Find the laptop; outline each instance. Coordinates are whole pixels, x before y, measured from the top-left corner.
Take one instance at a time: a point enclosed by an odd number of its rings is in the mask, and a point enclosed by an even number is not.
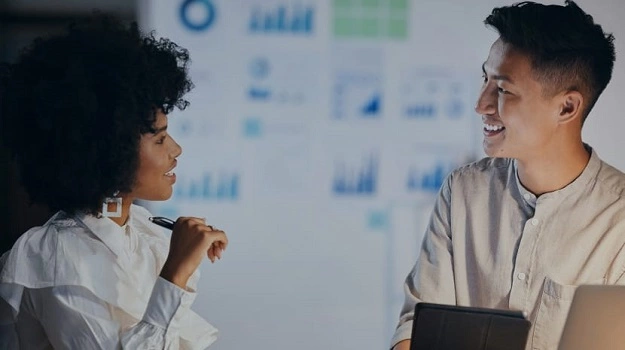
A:
[[[418,303],[415,308],[411,340],[411,350],[524,350],[531,324],[520,311],[515,311],[425,303]]]
[[[576,289],[559,344],[559,350],[604,350],[625,349],[625,286],[603,285],[582,285]]]

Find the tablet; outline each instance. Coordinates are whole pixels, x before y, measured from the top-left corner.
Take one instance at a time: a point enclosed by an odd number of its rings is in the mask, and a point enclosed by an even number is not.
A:
[[[524,350],[531,324],[520,311],[516,311],[425,303],[418,303],[415,308],[411,340],[411,350]]]

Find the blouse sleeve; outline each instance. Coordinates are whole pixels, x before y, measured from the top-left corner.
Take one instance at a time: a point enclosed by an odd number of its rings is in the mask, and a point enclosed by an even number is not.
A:
[[[0,298],[0,349],[19,349],[18,340],[14,322],[12,314],[12,310],[10,306],[4,299]]]
[[[33,311],[48,335],[50,343],[54,348],[83,349],[97,348],[110,349],[179,349],[179,340],[180,321],[189,308],[195,297],[195,293],[186,291],[159,277],[155,284],[145,312],[141,321],[128,329],[123,329],[118,321],[114,319],[110,306],[85,288],[77,286],[65,286],[35,289],[29,289],[33,302]]]

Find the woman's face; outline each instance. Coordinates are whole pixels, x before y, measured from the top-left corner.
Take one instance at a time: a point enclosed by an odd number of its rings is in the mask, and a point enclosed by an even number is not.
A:
[[[166,200],[170,198],[173,191],[172,187],[176,180],[176,176],[173,171],[177,163],[176,159],[182,152],[181,148],[167,132],[168,121],[167,116],[160,109],[157,113],[154,125],[155,133],[149,132],[141,136],[139,155],[139,164],[134,187],[129,196],[134,198],[153,201]]]

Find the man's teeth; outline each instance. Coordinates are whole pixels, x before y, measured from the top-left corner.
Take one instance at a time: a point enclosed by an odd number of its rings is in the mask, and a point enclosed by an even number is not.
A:
[[[173,176],[174,172],[173,174],[173,171],[168,171],[170,172],[165,173],[165,176]]]
[[[493,125],[488,124],[484,124],[484,128],[489,131],[498,131],[504,128],[503,126]]]

